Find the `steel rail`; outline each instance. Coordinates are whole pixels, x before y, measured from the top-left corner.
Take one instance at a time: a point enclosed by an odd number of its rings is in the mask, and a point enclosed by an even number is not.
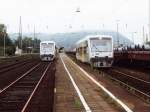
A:
[[[133,76],[127,74],[119,71],[117,70],[111,70],[118,73],[121,75],[124,75],[128,77],[132,78],[138,81],[144,82],[145,83],[150,84],[150,82],[148,81],[142,80],[144,79],[137,78]]]
[[[42,76],[38,82],[36,86],[28,99],[21,112],[25,112],[25,111],[31,100],[39,86],[47,72],[51,64],[51,62],[47,67]]]
[[[7,66],[7,64],[2,66],[0,66],[0,69],[2,69],[13,66],[19,64],[30,61],[31,60],[27,59],[25,60],[16,62],[8,64]]]
[[[1,74],[8,71],[18,67],[19,66],[24,65],[31,62],[27,61],[25,61],[25,62],[12,65],[13,66],[9,66],[7,67],[9,68],[5,67],[1,69],[0,68],[0,72]]]
[[[37,67],[41,64],[39,63],[33,67],[25,73],[20,77],[18,78],[7,86],[3,88],[0,92],[0,94],[7,90],[9,88],[21,79],[31,72]]]
[[[128,84],[124,83],[124,82],[117,79],[109,75],[109,78],[115,81],[120,84],[124,87],[127,87],[125,88],[132,92],[132,94],[136,95],[136,96],[145,101],[148,103],[150,103],[150,95],[147,94],[139,90],[134,87],[133,87]]]

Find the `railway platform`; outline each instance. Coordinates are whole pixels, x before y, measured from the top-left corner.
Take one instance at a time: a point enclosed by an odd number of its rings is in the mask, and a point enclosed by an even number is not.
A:
[[[80,101],[79,103],[79,99],[68,76],[67,75],[67,74],[63,66],[63,63],[62,63],[60,58],[59,57],[56,65],[57,71],[56,69],[55,80],[55,88],[54,93],[55,91],[54,102],[54,112],[79,112],[84,111],[83,105],[81,105]]]
[[[72,54],[67,55],[61,54],[62,60],[64,61],[65,65],[75,81],[77,85],[78,87],[79,85],[79,90],[81,87],[81,92],[85,98],[86,101],[92,111],[95,111],[91,105],[90,106],[90,101],[86,96],[86,95],[89,96],[91,95],[96,97],[96,94],[92,93],[93,92],[97,91],[97,97],[97,98],[100,97],[106,101],[106,105],[107,104],[112,108],[116,111],[123,112],[149,112],[150,106],[135,95],[134,95],[128,90],[123,87],[122,87],[117,83],[108,78],[107,74],[103,74],[91,69],[87,64],[84,64],[80,62],[76,61],[74,55]],[[97,99],[92,97],[91,99],[93,100],[93,104],[100,105],[101,103],[102,102]],[[111,93],[113,94],[108,98],[108,96],[105,96],[105,92],[106,92],[107,95],[107,91],[101,91],[100,91],[103,87]],[[105,112],[104,110],[102,111],[98,110],[101,108],[98,108],[95,106],[97,112]],[[114,102],[110,102],[113,101],[109,98],[111,97],[115,97],[115,98]],[[117,108],[116,110],[117,105],[116,104],[119,104],[119,109]],[[121,108],[122,109],[123,107],[123,110],[119,110],[121,106]],[[122,102],[121,105],[118,103]],[[98,88],[99,90],[98,92],[97,89]],[[118,102],[116,101],[121,100]],[[115,106],[115,108],[113,107]],[[114,104],[115,102],[115,105]]]
[[[78,67],[74,65],[70,58],[69,58],[64,54],[60,54],[60,58],[58,60],[57,65],[57,69],[59,69],[56,73],[56,82],[55,88],[56,86],[55,93],[55,100],[54,104],[55,108],[54,112],[92,112],[120,112],[120,111],[117,107],[113,106],[106,101],[102,96],[101,89],[92,82]]]

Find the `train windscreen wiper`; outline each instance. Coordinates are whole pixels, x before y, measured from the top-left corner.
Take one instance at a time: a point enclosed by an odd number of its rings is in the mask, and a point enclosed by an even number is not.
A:
[[[97,49],[98,51],[96,52],[103,52],[101,51],[97,48],[95,44],[93,44],[93,47]]]

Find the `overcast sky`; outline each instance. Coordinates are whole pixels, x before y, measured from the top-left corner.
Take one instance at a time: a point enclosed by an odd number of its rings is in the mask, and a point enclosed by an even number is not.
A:
[[[119,32],[131,36],[131,32],[136,32],[138,33],[134,35],[138,37],[138,38],[136,40],[140,39],[139,37],[143,35],[142,34],[142,27],[144,26],[147,33],[148,29],[148,0],[0,0],[1,5],[0,8],[0,23],[5,23],[8,27],[8,32],[18,32],[19,20],[19,16],[22,16],[23,32],[33,32],[33,27],[35,24],[36,30],[36,32],[53,33],[65,32],[69,32],[83,30],[112,30],[116,31],[116,20],[119,20]],[[76,13],[76,8],[80,7],[81,12]]]

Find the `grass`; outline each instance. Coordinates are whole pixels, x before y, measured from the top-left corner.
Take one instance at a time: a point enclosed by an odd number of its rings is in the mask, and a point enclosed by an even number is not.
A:
[[[75,100],[74,104],[76,108],[80,108],[81,107],[81,103],[79,99],[75,98]]]
[[[119,104],[106,93],[100,88],[99,90],[95,90],[99,92],[102,97],[103,97],[105,101],[109,103],[112,107],[114,107],[120,112],[126,112]]]

